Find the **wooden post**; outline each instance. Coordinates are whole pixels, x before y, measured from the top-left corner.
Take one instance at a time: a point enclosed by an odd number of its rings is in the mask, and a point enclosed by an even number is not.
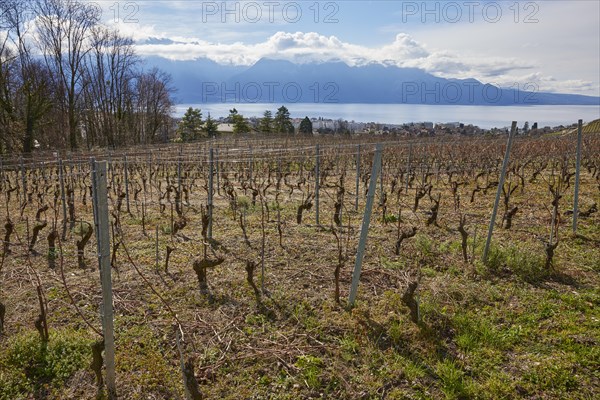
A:
[[[582,125],[583,121],[580,119],[578,122],[577,150],[576,157],[576,171],[575,182],[574,195],[573,218],[573,234],[577,234],[578,221],[579,201],[580,172],[581,157],[582,135]]]
[[[319,200],[320,178],[320,151],[319,144],[317,144],[316,147],[315,173],[315,197],[316,225],[320,225],[319,218]]]
[[[64,183],[63,166],[62,158],[58,160],[59,176],[61,194],[61,198],[63,214],[63,227],[61,240],[66,241],[67,223],[67,212],[66,195]]]
[[[23,196],[23,203],[25,203],[28,201],[27,196],[27,183],[25,170],[22,156],[20,156],[19,159],[20,168],[22,184]]]
[[[99,224],[98,221],[97,199],[96,174],[96,161],[94,157],[90,157],[91,184],[92,182],[92,199],[91,197],[93,214],[94,223],[94,227],[97,238],[98,236],[98,231],[97,229]],[[114,235],[114,230],[113,233]]]
[[[215,149],[216,157],[216,161],[215,168],[216,166],[215,172],[216,178],[217,194],[220,195],[220,176],[219,178],[220,173],[220,169],[219,162],[220,164],[218,149]]]
[[[108,172],[110,176],[111,180],[111,189],[114,193],[115,190],[114,177],[114,172],[112,162],[112,156],[110,151],[109,150],[108,157]],[[117,196],[119,195],[118,193]]]
[[[158,272],[159,268],[158,264],[159,262],[158,245],[158,224],[156,227],[156,272]]]
[[[359,198],[360,184],[360,174],[361,150],[361,146],[359,143],[357,147],[356,166],[356,185],[355,206],[355,211],[358,211]]]
[[[475,259],[475,254],[477,235],[477,226],[475,226],[474,231],[473,238],[473,242],[471,260],[471,264],[473,264]]]
[[[177,172],[178,182],[178,189],[179,197],[178,195],[179,203],[177,206],[180,210],[182,210],[181,205],[182,207],[182,199],[183,195],[181,190],[182,182],[182,176],[181,172],[182,168],[182,148],[180,145],[179,149],[178,160]]]
[[[485,246],[483,255],[482,260],[485,263],[487,259],[492,237],[500,199],[502,192],[503,187],[511,148],[513,139],[516,132],[517,125],[517,121],[513,121],[510,132],[507,145],[503,163],[499,182],[498,186],[493,210],[488,230],[488,234]]]
[[[361,271],[364,253],[365,249],[375,195],[377,181],[381,165],[381,161],[382,145],[379,143],[376,148],[369,185],[366,207],[361,228],[360,237],[352,280],[352,284],[349,299],[349,307],[353,307],[356,298]]]
[[[277,189],[276,187],[278,194],[280,190],[281,181],[283,178],[283,173],[281,165],[281,153],[278,157],[277,166],[278,170],[278,174]]]
[[[95,205],[93,208],[96,213],[95,217],[98,254],[102,291],[102,322],[105,352],[106,382],[109,399],[116,399],[115,368],[115,351],[113,317],[112,288],[110,256],[109,218],[107,184],[107,161],[95,162],[95,167],[92,171],[93,183],[93,194]]]
[[[46,180],[46,164],[48,164],[44,161],[45,162],[40,162],[38,163],[41,174],[44,181]],[[0,163],[0,168],[1,166],[1,161]]]
[[[252,146],[249,146],[249,153],[250,157],[249,166],[249,180],[252,181],[253,177],[253,163],[254,165],[253,158],[253,153]]]
[[[209,154],[209,173],[208,196],[208,211],[209,217],[207,233],[208,239],[212,239],[212,230],[213,208],[213,190],[214,160],[214,152],[211,146]]]
[[[552,245],[554,242],[554,234],[556,226],[557,218],[558,207],[553,207],[552,218],[551,223],[551,227],[549,239],[549,245]]]
[[[128,173],[128,162],[126,154],[124,157],[124,167],[123,165],[124,170],[125,190],[126,198],[126,202],[127,212],[130,213],[130,205],[129,194]]]
[[[405,176],[405,191],[408,196],[409,183],[410,175],[411,162],[412,150],[412,144],[410,144],[409,147],[408,151],[407,164],[407,170]]]
[[[182,347],[180,341],[180,334],[179,327],[176,327],[175,332],[176,330],[176,343],[179,354],[180,360],[180,368],[183,382],[185,397],[186,400],[193,400],[192,396],[189,390],[187,383],[186,371],[185,364]]]
[[[380,197],[381,204],[383,204],[384,186],[384,182],[383,167],[382,162],[383,164],[383,152],[380,160],[381,164],[380,171],[379,179],[380,185],[380,193],[381,199]]]

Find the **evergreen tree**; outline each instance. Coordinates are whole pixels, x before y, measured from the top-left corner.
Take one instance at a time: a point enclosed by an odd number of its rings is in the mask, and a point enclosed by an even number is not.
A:
[[[294,129],[293,125],[291,121],[290,114],[287,108],[282,105],[277,111],[274,120],[274,127],[276,132],[281,133],[293,133]]]
[[[259,126],[259,131],[265,133],[272,133],[273,131],[273,123],[272,112],[268,110],[266,110],[263,115],[263,117],[260,121]]]
[[[178,136],[180,137],[182,141],[189,141],[197,139],[201,136],[202,128],[202,115],[200,109],[193,109],[191,106],[186,112],[181,120],[178,124],[177,131]]]
[[[347,121],[340,118],[335,123],[335,133],[342,134],[350,134],[349,126]],[[376,130],[384,130],[378,126]]]
[[[301,122],[299,128],[299,133],[304,134],[312,134],[313,130],[313,126],[311,120],[306,116]]]
[[[232,124],[234,123],[234,117],[239,114],[236,108],[234,108],[229,111],[230,112],[229,116],[225,119],[226,122]]]
[[[218,129],[218,125],[209,113],[208,115],[203,129],[209,138],[215,137],[217,135]]]
[[[250,127],[244,117],[235,109],[230,110],[230,114],[228,118],[233,125],[233,133],[238,134],[246,133],[250,132]]]

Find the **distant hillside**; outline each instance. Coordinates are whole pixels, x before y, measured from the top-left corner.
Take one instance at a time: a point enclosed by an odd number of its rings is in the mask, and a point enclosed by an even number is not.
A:
[[[583,124],[582,129],[582,134],[600,134],[600,119],[597,119],[590,122]],[[553,135],[577,135],[578,131],[578,127],[575,125],[553,133]]]
[[[297,64],[280,60],[262,59],[250,67],[225,66],[206,59],[190,61],[171,61],[157,57],[147,59],[148,64],[157,66],[172,75],[174,86],[179,90],[176,96],[179,103],[198,103],[225,102],[258,103],[268,102],[283,103],[361,103],[451,105],[600,105],[600,97],[553,93],[539,93],[514,89],[503,89],[471,79],[448,79],[437,77],[419,69],[372,64],[353,68],[342,62]]]
[[[596,133],[600,134],[600,119],[598,119],[584,125],[582,128],[582,132],[588,134],[592,133]]]

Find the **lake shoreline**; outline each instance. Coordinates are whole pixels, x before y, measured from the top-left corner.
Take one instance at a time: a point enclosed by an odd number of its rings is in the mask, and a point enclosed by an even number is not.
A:
[[[552,105],[486,106],[428,105],[348,103],[290,103],[285,105],[289,110],[292,118],[305,118],[342,119],[348,121],[397,125],[412,123],[430,122],[435,123],[452,123],[457,122],[474,125],[484,129],[501,128],[510,126],[511,121],[516,120],[521,125],[527,121],[531,124],[538,122],[539,127],[550,126],[571,125],[581,119],[587,122],[600,118],[600,106],[591,105],[579,106]],[[210,113],[212,117],[217,119],[228,115],[230,109],[235,108],[246,117],[262,117],[265,110],[275,111],[282,104],[274,103],[200,103],[198,104],[176,104],[173,117],[181,117],[188,107],[200,108],[204,119]]]

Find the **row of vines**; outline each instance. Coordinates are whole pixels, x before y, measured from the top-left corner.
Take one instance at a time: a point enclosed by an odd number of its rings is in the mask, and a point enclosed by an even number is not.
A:
[[[70,327],[89,336],[97,388],[103,390],[101,295],[93,211],[92,159],[106,160],[110,219],[117,367],[128,345],[119,339],[121,328],[148,324],[163,348],[162,356],[179,371],[181,383],[175,394],[201,399],[201,388],[218,366],[246,357],[272,357],[283,365],[292,365],[297,354],[280,348],[267,352],[268,343],[238,344],[232,342],[237,324],[251,313],[282,320],[287,306],[281,304],[283,293],[295,289],[315,303],[330,299],[344,307],[349,288],[376,143],[383,145],[382,166],[371,225],[359,298],[368,301],[388,289],[397,290],[415,325],[427,318],[419,308],[419,291],[424,279],[421,269],[436,262],[417,241],[422,231],[439,242],[451,238],[460,244],[461,268],[476,270],[481,258],[481,243],[487,231],[507,137],[369,138],[224,139],[162,148],[135,148],[120,152],[63,155],[51,154],[0,160],[0,219],[3,227],[0,266],[0,348],[21,331],[36,331],[44,344],[52,341],[53,328]],[[511,154],[494,239],[507,246],[530,242],[544,260],[544,269],[526,277],[531,280],[561,268],[554,261],[563,237],[571,234],[576,141],[575,135],[516,138]],[[597,201],[600,196],[600,137],[588,135],[583,137],[579,215],[581,227],[597,223]],[[324,344],[290,341],[286,346],[304,354]],[[397,271],[382,266],[390,260],[403,260],[404,268]],[[205,358],[207,343],[221,350],[218,357]],[[31,370],[23,379],[38,382],[41,378]],[[128,392],[123,381],[118,390]],[[493,252],[489,264],[496,263]]]

